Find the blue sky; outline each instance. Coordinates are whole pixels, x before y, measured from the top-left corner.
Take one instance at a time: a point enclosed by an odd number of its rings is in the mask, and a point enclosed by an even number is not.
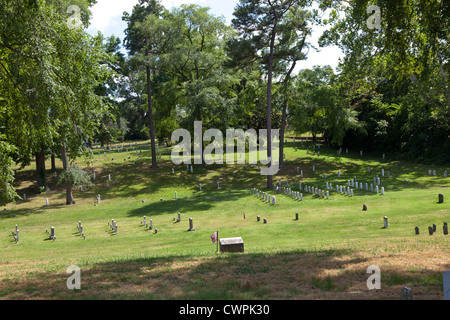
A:
[[[131,13],[133,8],[138,2],[138,0],[97,0],[97,4],[92,9],[92,13],[91,24],[88,30],[89,33],[94,34],[100,31],[106,36],[114,35],[123,40],[124,36],[123,30],[126,28],[126,24],[122,20],[122,16],[124,11]],[[175,6],[178,6],[184,3],[196,3],[202,6],[210,7],[210,13],[218,16],[223,15],[229,25],[231,23],[232,15],[235,7],[239,0],[161,0],[162,4],[169,9]],[[315,65],[331,65],[334,69],[337,65],[340,57],[344,57],[342,53],[337,47],[328,47],[326,48],[321,48],[319,52],[311,51],[306,61],[301,61],[298,65],[297,69],[310,68]],[[318,48],[317,40],[323,30],[315,26],[312,37],[307,40]]]

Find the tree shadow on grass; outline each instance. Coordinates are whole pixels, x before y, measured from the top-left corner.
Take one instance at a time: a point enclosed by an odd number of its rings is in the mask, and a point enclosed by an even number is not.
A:
[[[442,270],[450,268],[448,259],[439,259],[440,265],[436,267],[415,262],[406,265],[401,261],[412,258],[415,254],[386,253],[373,256],[365,254],[355,254],[348,250],[330,250],[311,251],[293,250],[281,252],[206,255],[198,256],[194,254],[157,256],[133,258],[119,257],[111,257],[110,261],[85,263],[70,261],[81,268],[81,290],[69,290],[66,285],[69,275],[63,265],[54,272],[44,272],[38,269],[24,277],[4,277],[0,281],[0,298],[7,299],[138,299],[153,299],[157,300],[174,299],[217,300],[280,299],[400,299],[400,291],[403,286],[411,287],[416,299],[442,299]],[[371,265],[378,265],[382,273],[382,290],[368,290],[367,283],[369,276],[366,269]]]
[[[128,216],[152,216],[161,215],[169,213],[173,214],[177,212],[186,213],[193,211],[205,211],[213,208],[215,202],[221,202],[234,201],[243,195],[241,191],[216,191],[213,193],[203,192],[199,192],[190,197],[186,197],[177,199],[166,200],[150,203],[140,208],[133,210],[127,212]]]

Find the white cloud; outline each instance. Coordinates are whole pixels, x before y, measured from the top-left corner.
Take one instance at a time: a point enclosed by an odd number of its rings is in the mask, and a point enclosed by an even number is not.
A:
[[[138,0],[98,0],[96,4],[91,8],[92,13],[90,29],[94,29],[103,32],[110,26],[114,19],[118,17],[122,17],[124,11],[131,13],[133,8],[138,2]],[[179,6],[185,3],[193,3],[202,4],[206,2],[206,0],[162,0],[161,2],[164,6],[164,7],[169,9],[175,6]]]
[[[102,32],[109,27],[115,17],[122,16],[124,11],[131,12],[134,5],[138,3],[138,0],[98,0],[96,4],[91,8],[92,15],[90,28],[98,30]]]

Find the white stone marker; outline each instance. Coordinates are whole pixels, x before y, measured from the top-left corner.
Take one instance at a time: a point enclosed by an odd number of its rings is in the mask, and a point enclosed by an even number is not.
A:
[[[443,286],[444,300],[450,300],[450,271],[444,271],[443,274]]]
[[[47,197],[46,202],[46,206],[49,206],[49,201]]]
[[[381,195],[384,195],[384,187],[381,187]]]
[[[387,216],[384,216],[383,221],[384,219],[384,228],[388,228],[388,220]]]
[[[175,199],[177,199],[177,191],[175,191]]]

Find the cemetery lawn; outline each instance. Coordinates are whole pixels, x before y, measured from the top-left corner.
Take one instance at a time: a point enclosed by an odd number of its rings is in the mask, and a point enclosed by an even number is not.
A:
[[[332,182],[333,188],[329,200],[303,192],[303,202],[266,189],[266,179],[252,165],[230,165],[194,166],[193,174],[183,165],[174,166],[169,159],[171,149],[159,148],[158,168],[151,168],[150,152],[147,142],[140,153],[130,148],[119,152],[113,147],[106,157],[98,148],[93,157],[96,174],[95,187],[84,191],[74,190],[75,205],[65,206],[65,192],[55,184],[54,174],[47,171],[50,191],[42,194],[33,193],[34,165],[18,171],[15,185],[19,195],[27,193],[27,201],[19,200],[0,213],[0,299],[285,299],[400,299],[401,287],[411,287],[415,299],[443,299],[442,272],[450,269],[450,235],[443,235],[443,222],[450,222],[450,178],[443,178],[444,166],[416,164],[365,154],[361,157],[358,150],[337,157],[335,149],[320,147],[320,156],[306,153],[305,144],[296,151],[291,140],[285,149],[285,165],[274,178],[275,185],[280,177],[283,187],[288,179],[293,190],[299,191],[299,181],[325,190],[326,182]],[[354,188],[354,197],[336,193],[335,185],[345,185],[356,176],[358,181],[372,183],[375,175],[379,176],[386,193],[382,195]],[[219,238],[240,237],[244,240],[245,254],[218,253],[209,236],[219,231]],[[81,270],[81,290],[68,290],[66,268],[76,264]],[[366,283],[369,276],[366,269],[372,265],[380,266],[381,273],[381,289],[369,290]],[[272,205],[249,192],[253,187],[277,196],[277,205]],[[141,225],[144,216],[152,221],[157,234]],[[114,234],[107,225],[113,218],[118,224],[118,235]],[[49,240],[46,231],[54,226],[56,241]],[[21,240],[16,244],[12,234],[17,224]],[[77,233],[78,220],[82,222],[85,240]],[[437,232],[430,236],[427,229],[435,223]],[[390,172],[390,178],[380,176],[382,168]],[[188,231],[190,216],[193,220],[195,231]],[[383,216],[388,216],[388,228],[383,228]],[[444,203],[438,203],[438,193],[445,195]],[[437,176],[428,176],[428,169],[436,170]],[[100,205],[94,206],[98,193],[101,197]],[[297,166],[304,172],[304,179],[297,172]],[[181,212],[181,221],[176,223],[177,212]],[[419,235],[413,234],[416,226],[421,230]],[[368,211],[362,211],[363,203],[367,205]],[[112,179],[106,187],[108,173]],[[299,220],[295,222],[295,213],[299,213]],[[62,165],[57,161],[58,174]],[[48,197],[50,206],[44,207]]]

